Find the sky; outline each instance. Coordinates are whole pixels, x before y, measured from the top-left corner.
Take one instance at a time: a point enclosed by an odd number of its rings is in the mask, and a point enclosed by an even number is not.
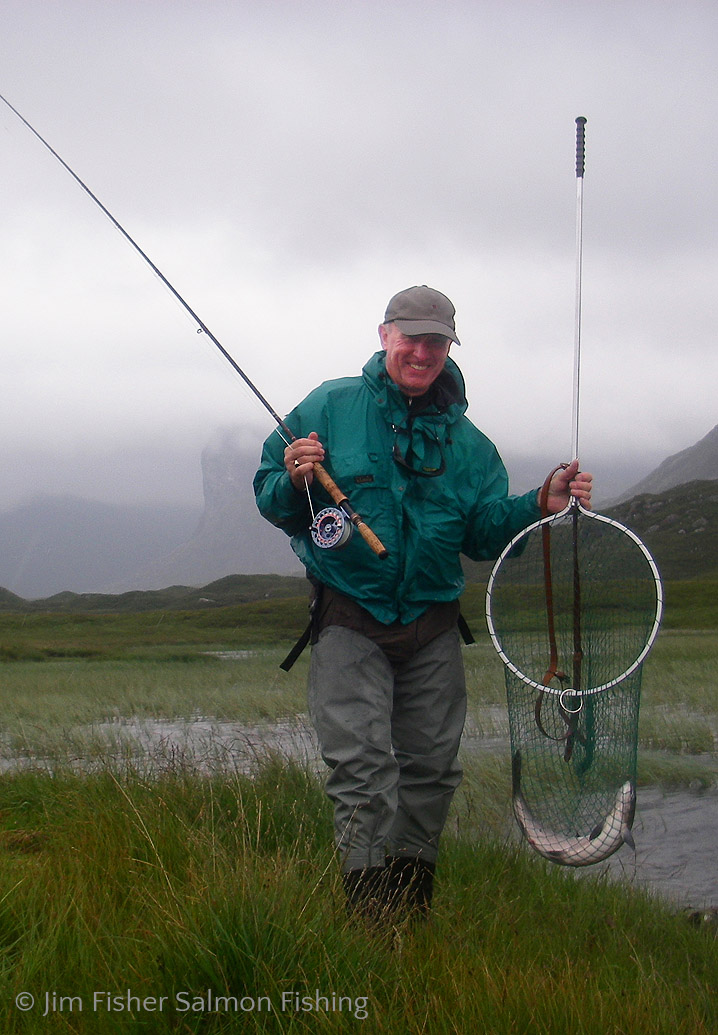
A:
[[[583,202],[579,448],[582,466],[595,472],[597,498],[638,482],[663,459],[695,443],[718,423],[716,168],[711,128],[717,124],[718,6],[711,0],[574,0],[273,0],[0,0],[0,92],[53,146],[155,263],[282,415],[323,379],[357,373],[378,345],[377,326],[390,296],[409,285],[428,283],[453,299],[462,346],[451,349],[466,378],[470,418],[498,444],[517,491],[539,483],[554,464],[571,459],[577,260],[576,116],[587,118]],[[10,110],[0,104],[0,297],[2,301],[1,510],[48,492],[122,503],[202,503],[201,451],[227,438],[257,455],[274,422],[191,318],[87,195]]]

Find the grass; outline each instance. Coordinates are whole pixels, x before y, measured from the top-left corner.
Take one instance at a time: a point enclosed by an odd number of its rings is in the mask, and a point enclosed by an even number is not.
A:
[[[248,656],[226,661],[210,658],[201,662],[117,660],[99,662],[94,660],[27,662],[5,666],[3,671],[4,723],[6,729],[40,720],[47,725],[71,725],[103,721],[121,716],[166,718],[211,715],[220,720],[240,719],[245,721],[270,720],[291,714],[303,707],[308,657],[302,658],[288,675],[278,668],[283,652],[274,650],[258,651]]]
[[[511,791],[506,749],[466,756],[466,775],[444,838],[434,918],[426,927],[403,928],[389,941],[346,921],[331,845],[331,816],[319,778],[307,767],[268,755],[247,775],[229,753],[216,752],[203,770],[182,750],[116,754],[108,719],[252,722],[304,717],[308,651],[287,675],[277,665],[307,620],[304,597],[200,610],[84,615],[0,614],[4,751],[7,758],[48,758],[52,768],[9,769],[0,780],[0,1032],[335,1032],[420,1033],[704,1035],[718,1031],[718,943],[708,926],[694,928],[680,912],[634,887],[609,882],[602,870],[577,876],[543,861],[506,836]],[[639,774],[643,783],[705,786],[717,780],[718,636],[705,617],[712,611],[694,587],[674,609],[645,667],[640,728]],[[465,610],[479,642],[465,651],[469,693],[469,729],[483,736],[507,737],[503,668],[483,631],[480,594],[468,593]],[[29,991],[36,999],[35,1008],[22,1012],[15,997]],[[82,772],[73,767],[77,757],[95,761]],[[238,652],[233,661],[216,657],[222,651]],[[47,992],[51,1010],[42,1017]]]
[[[307,593],[304,580],[293,580],[299,583],[298,596],[268,599],[188,610],[167,607],[141,611],[113,611],[61,612],[36,610],[0,611],[0,661],[91,660],[106,661],[115,660],[207,662],[207,651],[225,651],[264,648],[288,651],[304,629],[308,620]],[[665,588],[666,605],[663,628],[672,631],[710,631],[718,628],[718,580],[669,582]],[[482,583],[470,583],[462,599],[462,609],[476,637],[485,638],[485,591]]]
[[[13,612],[0,614],[0,661],[63,659],[192,661],[206,656],[206,652],[257,648],[286,642],[288,648],[303,630],[308,621],[307,594],[299,597],[229,605],[206,610],[160,610],[140,612],[94,613]]]
[[[91,728],[123,717],[140,720],[209,717],[219,722],[268,722],[305,715],[305,691],[309,654],[308,650],[287,674],[278,668],[292,640],[275,641],[286,631],[286,600],[258,605],[263,613],[262,642],[253,645],[246,630],[254,625],[232,626],[226,610],[166,615],[168,642],[161,642],[158,615],[144,616],[96,616],[74,627],[80,630],[75,640],[62,622],[56,627],[57,616],[45,617],[44,640],[49,639],[53,628],[61,629],[65,637],[62,656],[42,654],[43,660],[33,659],[39,639],[38,628],[24,631],[28,639],[17,649],[22,658],[2,665],[3,732],[6,752],[29,756],[80,752],[83,731],[97,744],[99,733]],[[653,783],[658,772],[670,784],[714,781],[718,776],[718,633],[711,629],[682,630],[669,627],[662,631],[644,669],[639,736],[641,778]],[[478,642],[465,651],[469,702],[469,731],[482,736],[508,737],[503,667],[481,626],[473,625]],[[103,652],[86,656],[70,655],[71,645],[91,639],[104,646]],[[0,616],[0,639],[10,643],[19,616]],[[235,652],[234,661],[215,656],[223,651]],[[158,639],[157,645],[148,644],[149,635]],[[223,639],[215,638],[217,629],[223,630]]]
[[[646,895],[595,879],[577,881],[515,846],[447,836],[433,921],[425,927],[400,929],[390,941],[346,920],[330,848],[331,819],[319,781],[301,768],[269,759],[254,779],[231,772],[204,779],[179,764],[157,773],[103,771],[80,779],[70,774],[17,773],[0,783],[0,1025],[3,1032],[292,1032],[315,1031],[550,1033],[630,1032],[634,1035],[707,1035],[718,1026],[716,941]],[[30,992],[37,1008],[21,1013],[15,997]],[[42,1018],[46,992],[55,1008]]]

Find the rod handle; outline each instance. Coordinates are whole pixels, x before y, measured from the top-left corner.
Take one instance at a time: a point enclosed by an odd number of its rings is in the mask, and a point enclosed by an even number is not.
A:
[[[385,559],[388,555],[388,551],[377,536],[364,521],[352,508],[348,499],[321,464],[315,462],[313,470],[315,475],[322,486],[328,493],[336,504],[342,508],[366,542],[377,556],[381,559]]]
[[[585,117],[580,116],[575,119],[576,125],[576,178],[583,178],[585,163],[585,127],[587,120]]]

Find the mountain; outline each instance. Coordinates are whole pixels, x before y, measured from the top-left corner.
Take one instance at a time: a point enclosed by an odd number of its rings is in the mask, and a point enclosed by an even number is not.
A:
[[[42,496],[0,515],[0,585],[5,593],[26,599],[46,598],[65,592],[84,594],[121,594],[133,591],[155,591],[170,587],[202,587],[234,574],[295,576],[304,574],[284,534],[262,519],[255,506],[251,484],[258,458],[242,444],[240,428],[218,435],[202,452],[204,509],[176,506],[135,507],[100,503],[75,498]],[[713,570],[718,520],[714,497],[718,491],[718,426],[695,445],[666,459],[647,477],[610,504],[600,505],[601,512],[612,514],[638,532],[655,554],[665,576],[679,578]],[[467,561],[464,567],[471,581],[485,577],[485,565],[478,568]]]
[[[718,424],[702,439],[693,445],[667,458],[646,477],[616,498],[608,505],[615,505],[636,496],[647,494],[658,494],[682,484],[702,480],[708,481],[718,479]]]
[[[0,584],[23,598],[38,598],[69,589],[79,592],[109,588],[125,575],[151,563],[154,558],[186,540],[198,521],[197,509],[188,507],[138,507],[108,504],[71,497],[39,496],[9,511],[0,514]]]
[[[282,575],[304,575],[304,570],[291,550],[287,536],[263,519],[256,507],[251,483],[257,466],[257,457],[238,446],[234,432],[227,432],[205,448],[202,454],[204,509],[198,524],[190,536],[171,550],[165,550],[140,569],[128,572],[122,583],[115,586],[113,590],[156,589],[175,584],[199,586],[237,572],[248,574],[272,573]]]
[[[653,555],[664,579],[681,579],[697,577],[718,577],[718,480],[697,480],[675,486],[658,494],[642,494],[602,512],[626,525],[639,536]]]
[[[45,598],[61,592],[117,594],[133,590],[154,590],[175,585],[200,587],[234,573],[298,575],[304,571],[291,550],[288,538],[258,515],[251,484],[257,464],[256,456],[240,446],[236,432],[227,432],[213,440],[202,453],[204,509],[178,506],[134,506],[104,503],[71,497],[40,496],[0,515],[0,586],[25,599]]]

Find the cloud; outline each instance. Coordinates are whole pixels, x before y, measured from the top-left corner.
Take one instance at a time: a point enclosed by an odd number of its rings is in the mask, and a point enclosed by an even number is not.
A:
[[[99,5],[85,0],[8,0],[4,7],[1,90],[50,141],[170,279],[281,414],[322,379],[358,371],[377,343],[376,328],[388,297],[409,283],[433,283],[454,299],[464,348],[456,352],[468,382],[472,417],[508,455],[562,459],[570,439],[575,253],[574,117],[588,117],[584,215],[582,438],[586,451],[608,466],[649,464],[700,439],[717,422],[709,386],[715,378],[715,171],[705,136],[716,115],[714,56],[718,12],[711,3],[462,2],[270,3],[170,0]],[[207,339],[66,173],[7,109],[1,112],[0,183],[5,205],[0,270],[7,300],[3,315],[6,397],[3,410],[5,504],[34,489],[63,483],[100,498],[200,493],[198,456],[217,428],[241,427],[260,444],[273,422]]]

